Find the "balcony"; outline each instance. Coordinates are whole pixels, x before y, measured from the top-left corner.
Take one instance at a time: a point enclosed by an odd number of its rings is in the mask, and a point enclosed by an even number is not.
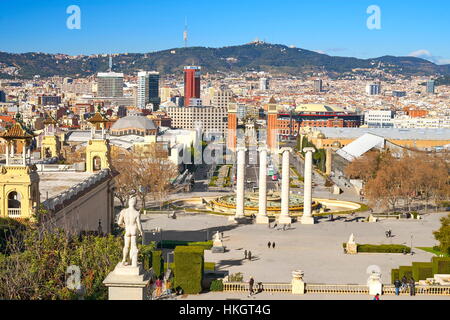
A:
[[[14,218],[20,217],[21,215],[21,208],[9,208],[8,211],[8,216]]]

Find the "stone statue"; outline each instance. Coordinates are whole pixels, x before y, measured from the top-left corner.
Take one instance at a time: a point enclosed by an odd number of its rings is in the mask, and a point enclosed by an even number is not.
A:
[[[355,240],[353,232],[350,236],[348,243],[351,244],[355,244]]]
[[[214,236],[214,241],[220,241],[221,240],[220,235],[218,230]]]
[[[136,202],[136,198],[132,196],[129,200],[129,207],[120,211],[118,223],[120,227],[125,227],[124,243],[122,264],[125,266],[129,265],[127,261],[128,255],[129,255],[131,262],[131,267],[137,267],[138,257],[138,251],[136,238],[138,234],[143,235],[142,226],[140,220],[140,213],[135,209]]]

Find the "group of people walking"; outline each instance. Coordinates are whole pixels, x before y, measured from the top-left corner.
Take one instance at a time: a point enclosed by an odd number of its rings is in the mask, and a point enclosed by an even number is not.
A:
[[[402,292],[406,292],[409,288],[409,292],[411,296],[415,296],[416,293],[415,282],[414,278],[412,277],[408,280],[405,275],[404,277],[403,275],[401,282],[398,278],[394,282],[395,289],[395,293],[397,296]]]
[[[251,251],[249,251],[245,250],[244,253],[244,258],[250,260],[251,260],[252,256],[252,255]]]

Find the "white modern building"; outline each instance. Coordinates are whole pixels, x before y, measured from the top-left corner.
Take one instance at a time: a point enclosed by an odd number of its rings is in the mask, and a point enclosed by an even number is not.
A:
[[[392,121],[394,116],[394,112],[390,110],[369,110],[371,111],[367,111],[364,115],[364,123],[370,128],[386,128],[393,127],[393,123]]]
[[[228,108],[224,107],[200,106],[202,107],[194,106],[189,107],[165,107],[164,110],[172,120],[172,126],[173,128],[194,130],[200,127],[206,131],[220,133],[226,133],[228,122]]]
[[[269,79],[267,78],[260,78],[259,83],[259,90],[264,91],[269,89]]]

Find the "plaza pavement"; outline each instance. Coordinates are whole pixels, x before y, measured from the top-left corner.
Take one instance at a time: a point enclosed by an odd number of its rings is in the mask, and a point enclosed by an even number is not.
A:
[[[291,272],[300,269],[305,272],[304,280],[308,283],[347,284],[366,284],[368,266],[376,265],[381,269],[383,283],[390,283],[390,270],[401,265],[410,265],[415,261],[430,261],[432,254],[416,249],[414,255],[392,254],[369,254],[345,255],[341,244],[348,241],[350,234],[354,233],[356,242],[362,244],[410,244],[413,233],[413,247],[437,245],[432,233],[440,227],[439,219],[449,213],[433,213],[424,216],[423,220],[400,221],[396,220],[386,220],[376,223],[336,221],[332,222],[322,219],[315,225],[292,224],[292,228],[286,231],[271,229],[266,225],[247,224],[241,225],[230,224],[225,216],[219,216],[199,214],[179,214],[176,220],[170,219],[165,215],[152,215],[143,217],[144,230],[150,230],[160,226],[164,231],[164,239],[185,240],[184,231],[193,231],[188,235],[198,234],[198,240],[204,240],[207,228],[210,239],[216,230],[225,232],[223,242],[228,252],[213,254],[209,251],[205,251],[205,262],[215,262],[217,271],[242,272],[246,282],[252,275],[256,282],[276,282],[287,283],[291,281]],[[252,251],[253,261],[244,260],[244,250]],[[391,229],[394,237],[387,239],[384,234],[387,229]],[[277,243],[275,249],[267,249],[268,241]]]

